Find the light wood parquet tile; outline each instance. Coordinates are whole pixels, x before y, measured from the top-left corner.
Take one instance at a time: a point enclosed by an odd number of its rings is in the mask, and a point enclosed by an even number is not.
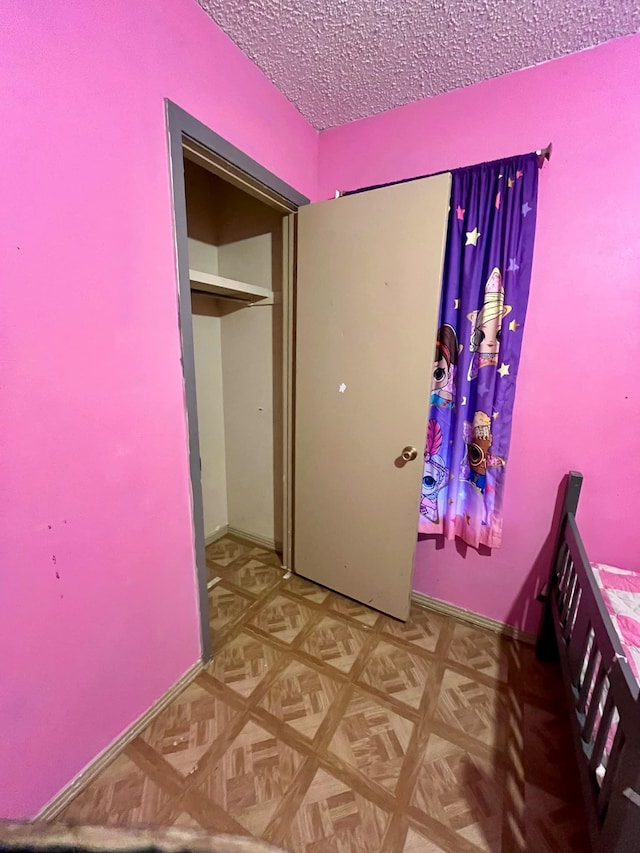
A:
[[[380,850],[383,837],[390,818],[389,814],[354,791],[348,786],[319,768],[293,818],[285,840],[285,848],[293,853],[359,853]]]
[[[329,590],[317,585],[298,575],[291,574],[291,577],[284,581],[281,588],[312,602],[319,604],[323,603],[330,593]]]
[[[208,799],[222,806],[226,812],[251,833],[259,836],[264,830],[303,761],[303,756],[290,746],[274,737],[256,722],[249,721],[223,755],[208,771],[198,788]]]
[[[568,714],[563,717],[529,703],[525,701],[523,720],[523,751],[527,758],[524,771],[526,781],[560,797],[566,796],[566,780],[562,771],[571,762],[572,736]]]
[[[350,624],[327,615],[312,629],[302,645],[302,649],[318,660],[336,668],[346,674],[350,671],[366,640],[366,635],[354,625]]]
[[[413,604],[407,621],[403,622],[387,616],[382,617],[381,630],[406,642],[431,652],[435,651],[441,628],[448,618],[441,614]]]
[[[535,656],[534,647],[523,644],[514,644],[514,650],[511,656],[513,661],[513,677],[514,685],[530,703],[546,706],[553,712],[557,711],[563,704],[565,700],[562,681],[554,667],[550,667],[538,661]]]
[[[219,698],[213,696],[193,681],[175,701],[166,708],[140,736],[150,746],[183,776],[189,775],[217,737],[225,730],[237,711]]]
[[[273,645],[243,631],[215,653],[213,660],[207,665],[206,670],[210,674],[242,696],[248,698],[267,673],[279,658],[281,653]]]
[[[413,723],[383,705],[373,697],[357,690],[348,705],[328,748],[333,755],[364,775],[368,779],[393,792],[397,785],[403,762],[412,732]]]
[[[444,848],[437,845],[415,830],[409,827],[406,836],[405,842],[402,848],[402,853],[447,853]]]
[[[125,747],[124,753],[144,774],[150,780],[173,798],[178,797],[183,793],[187,786],[185,778],[141,737],[138,737]]]
[[[361,675],[360,681],[414,708],[418,709],[424,691],[430,667],[429,661],[411,652],[407,647],[401,648],[383,640],[378,643],[369,656]]]
[[[206,561],[207,579],[208,584],[213,581],[221,578],[221,573],[222,569],[213,562],[209,560]]]
[[[209,610],[209,623],[212,630],[216,632],[230,624],[244,613],[252,605],[252,600],[226,587],[221,582],[211,589],[208,596]]]
[[[225,811],[221,805],[203,795],[197,787],[190,787],[183,796],[179,804],[183,811],[203,829],[211,833],[220,833],[234,835],[239,837],[250,834],[245,827],[240,824]]]
[[[220,566],[225,567],[239,559],[249,557],[254,549],[252,545],[238,541],[226,536],[206,547],[206,558]]]
[[[282,561],[280,555],[274,551],[258,546],[254,546],[249,553],[249,557],[256,559],[263,563],[276,567],[278,569],[282,569]]]
[[[525,850],[537,853],[557,853],[567,851],[589,851],[589,846],[585,824],[575,804],[570,804],[540,788],[528,783],[525,787]]]
[[[199,823],[186,812],[182,811],[175,816],[163,821],[161,825],[168,826],[174,826],[178,828],[198,830],[202,829]]]
[[[279,720],[289,725],[308,738],[312,740],[326,715],[341,686],[328,674],[323,674],[298,661],[292,661],[277,678],[259,704]]]
[[[329,602],[330,609],[350,618],[356,620],[371,628],[377,621],[380,615],[377,611],[371,609],[357,602],[336,593],[332,593]]]
[[[506,696],[499,690],[488,686],[450,669],[445,669],[441,684],[439,700],[435,712],[435,718],[477,740],[491,747],[504,751],[509,719]]]
[[[516,853],[587,852],[568,723],[558,670],[538,663],[529,647],[441,614],[413,605],[407,624],[396,621],[294,575],[285,580],[277,554],[228,535],[206,549],[210,574],[221,579],[209,592],[212,637],[216,654],[203,673],[69,805],[59,819],[87,823],[200,827],[209,833],[253,834],[295,853],[430,853]]]
[[[197,799],[193,793],[187,793],[169,802],[157,815],[157,825],[164,827],[175,827],[202,831],[203,827],[202,816],[198,809],[193,807]],[[245,834],[245,830],[217,808],[212,809],[207,800],[207,811],[209,819],[209,828],[213,831],[219,833],[227,833],[234,832],[240,835]]]
[[[266,564],[255,558],[252,558],[241,564],[228,567],[226,577],[230,582],[246,591],[255,595],[259,595],[269,590],[282,579],[283,574],[282,570],[271,565]]]
[[[449,648],[448,658],[480,673],[502,681],[507,681],[507,660],[505,654],[506,647],[513,642],[492,631],[463,623],[458,623],[455,628],[454,635]]]
[[[448,827],[479,848],[486,851],[500,850],[502,818],[502,794],[504,782],[504,771],[490,762],[466,751],[457,745],[435,735],[431,734],[411,800],[411,805]]]
[[[126,755],[122,754],[103,771],[101,775],[79,794],[63,812],[59,819],[64,822],[120,826],[141,825],[158,825],[158,816],[175,797],[174,792],[169,792],[151,779],[130,760]]]
[[[267,602],[251,621],[252,625],[286,643],[292,643],[308,622],[314,615],[314,611],[307,607],[303,603],[283,595],[279,595]]]

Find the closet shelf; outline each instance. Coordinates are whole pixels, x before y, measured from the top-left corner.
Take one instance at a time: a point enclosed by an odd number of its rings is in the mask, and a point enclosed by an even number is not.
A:
[[[267,288],[223,277],[219,275],[197,270],[189,269],[192,289],[221,296],[229,297],[248,302],[256,302],[273,296],[272,291]]]

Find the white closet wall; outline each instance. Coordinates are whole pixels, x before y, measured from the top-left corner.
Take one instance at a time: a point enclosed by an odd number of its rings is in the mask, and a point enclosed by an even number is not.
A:
[[[227,505],[227,485],[223,391],[221,318],[193,313],[193,329],[200,452],[202,469],[201,477],[203,497],[205,538],[210,538],[229,524]]]
[[[222,274],[219,270],[219,251],[217,246],[198,240],[189,239],[188,243],[189,251],[189,264],[190,268],[200,270],[206,270],[212,273],[217,273]]]
[[[271,289],[271,279],[272,251],[270,234],[264,234],[232,242],[218,247],[217,254],[218,274],[224,277]]]
[[[229,526],[255,537],[274,541],[274,425],[273,398],[273,306],[258,305],[227,314],[222,320],[222,365],[227,467],[227,491]],[[219,247],[219,271],[222,275],[271,288],[271,235],[267,234]]]
[[[192,291],[192,305],[205,535],[209,539],[222,527],[271,543],[281,543],[282,509],[282,399],[281,395],[282,349],[281,301],[274,305],[248,304]],[[282,217],[277,212],[191,163],[185,161],[190,267],[251,285],[281,292]]]

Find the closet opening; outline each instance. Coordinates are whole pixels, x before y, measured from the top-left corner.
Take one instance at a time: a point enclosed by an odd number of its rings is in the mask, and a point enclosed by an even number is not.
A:
[[[282,214],[185,157],[185,188],[197,407],[205,546],[228,532],[282,553],[283,535],[283,431]]]
[[[179,286],[179,311],[188,429],[194,535],[200,608],[202,655],[206,661],[211,655],[205,546],[226,534],[233,534],[260,546],[277,551],[285,568],[290,566],[292,537],[293,286],[295,210],[308,200],[170,102],[167,103]]]

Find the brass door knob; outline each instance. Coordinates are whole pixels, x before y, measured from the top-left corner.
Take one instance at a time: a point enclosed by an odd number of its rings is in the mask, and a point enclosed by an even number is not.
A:
[[[408,446],[403,449],[401,456],[403,460],[407,462],[415,460],[417,458],[418,452],[416,448],[411,446]]]

